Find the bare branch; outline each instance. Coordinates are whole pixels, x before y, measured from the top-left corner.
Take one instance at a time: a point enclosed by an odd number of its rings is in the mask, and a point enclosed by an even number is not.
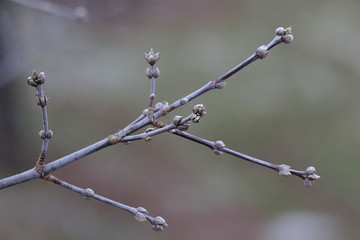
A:
[[[135,208],[119,202],[110,199],[97,194],[95,194],[93,190],[89,188],[84,189],[76,186],[72,184],[66,182],[52,175],[47,175],[45,179],[46,180],[54,183],[65,188],[80,194],[83,195],[84,199],[88,200],[92,198],[119,208],[123,210],[127,211],[135,216],[135,219],[139,221],[143,221],[148,220],[152,225],[154,229],[154,225],[159,225],[157,230],[163,230],[163,228],[168,226],[164,220],[162,224],[159,224],[158,217],[153,218],[155,217],[150,216],[145,208],[141,207]]]

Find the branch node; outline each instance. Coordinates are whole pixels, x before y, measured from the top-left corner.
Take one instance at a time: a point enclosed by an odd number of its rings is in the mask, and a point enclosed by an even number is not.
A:
[[[36,94],[37,98],[36,100],[37,104],[38,105],[42,107],[45,107],[47,104],[49,100],[49,96],[48,98],[44,93],[44,95]]]
[[[116,142],[117,144],[119,140],[117,136],[113,134],[114,135],[110,135],[108,138],[108,142],[112,145],[116,144]]]

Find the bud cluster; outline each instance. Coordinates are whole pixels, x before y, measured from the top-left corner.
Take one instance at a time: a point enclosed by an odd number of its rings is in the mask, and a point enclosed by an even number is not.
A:
[[[159,52],[155,54],[153,50],[153,48],[151,48],[149,53],[144,53],[144,57],[146,60],[150,65],[154,65],[159,59]]]
[[[291,26],[285,29],[282,27],[277,28],[275,32],[277,34],[275,35],[281,36],[282,43],[283,42],[287,44],[291,43],[292,42],[294,38],[292,34],[292,28]]]
[[[191,119],[194,123],[198,123],[201,119],[206,113],[205,110],[205,106],[204,108],[203,104],[198,104],[194,106],[192,116],[191,114]]]
[[[305,173],[306,177],[304,181],[305,186],[309,187],[313,185],[314,181],[320,178],[320,176],[316,174],[316,170],[315,167],[311,166],[310,166],[306,168]]]
[[[153,230],[158,231],[163,231],[164,229],[164,227],[168,227],[168,225],[164,219],[162,217],[158,216],[156,218],[155,216],[154,222],[152,226]]]
[[[48,139],[52,138],[53,134],[53,131],[52,130],[48,130],[45,134],[45,131],[44,130],[40,130],[38,134],[39,134],[39,136],[42,140],[47,139]]]
[[[31,77],[28,77],[27,82],[30,86],[36,87],[38,85],[44,84],[46,79],[45,74],[44,72],[40,72],[39,74],[35,71],[37,70],[33,70],[32,75]]]

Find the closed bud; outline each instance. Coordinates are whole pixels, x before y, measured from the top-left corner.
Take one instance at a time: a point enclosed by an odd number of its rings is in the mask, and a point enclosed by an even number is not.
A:
[[[93,197],[94,195],[94,191],[90,188],[86,188],[84,192],[84,195],[88,197]]]
[[[280,36],[285,34],[285,29],[282,27],[278,27],[275,32],[276,34],[276,35]]]
[[[35,69],[34,69],[32,73],[32,77],[31,78],[35,81],[36,79],[37,81],[38,75]]]
[[[182,105],[186,104],[189,100],[186,98],[182,98],[180,101],[181,106]]]
[[[44,84],[46,79],[45,74],[42,72],[43,73],[39,79],[39,84]],[[41,74],[41,73],[40,72],[40,74]]]
[[[218,148],[224,148],[225,147],[225,143],[224,145],[223,141],[219,140],[215,142],[215,147]]]
[[[47,140],[48,139],[52,138],[54,134],[52,130],[49,129],[46,135]]]
[[[194,114],[202,116],[207,113],[205,111],[205,106],[204,108],[203,104],[198,104],[194,106],[193,111]]]
[[[158,78],[160,74],[160,72],[159,68],[156,68],[153,74],[154,79],[155,78]]]
[[[148,211],[143,207],[139,207],[138,206],[137,211],[143,213],[148,214]]]
[[[286,34],[292,34],[292,26],[290,26],[284,30]]]
[[[179,126],[181,122],[182,118],[182,116],[176,115],[173,119],[173,123],[175,126]]]
[[[304,185],[307,187],[311,187],[312,186],[314,182],[313,181],[308,179],[307,177],[304,181]]]
[[[145,72],[146,75],[149,79],[153,77],[153,74],[151,70],[149,69],[151,68],[147,68]]]
[[[223,153],[223,152],[217,149],[213,149],[213,153],[216,155],[222,155]]]
[[[149,53],[145,53],[145,55],[144,56],[147,61],[150,65],[154,65],[159,59],[159,53],[154,54],[154,52],[152,48],[151,48]]]
[[[283,43],[284,42],[286,44],[288,44],[292,42],[294,38],[292,34],[288,34],[284,35],[281,37]]]
[[[45,138],[46,140],[46,136],[44,130],[40,130],[38,134],[40,138],[44,140]]]
[[[290,168],[290,166],[284,164],[280,164],[282,165],[279,165],[278,169],[279,175],[286,176],[284,177],[291,175]]]
[[[201,116],[199,115],[197,115],[193,113],[191,116],[191,118],[192,122],[197,123],[201,120]]]
[[[30,86],[36,87],[37,85],[37,83],[31,78],[33,77],[28,77],[27,82]]]
[[[255,53],[256,55],[259,59],[264,59],[267,55],[268,57],[269,52],[266,46],[264,45],[261,46],[257,49]]]
[[[156,225],[167,225],[165,221],[161,216],[157,216],[156,218],[155,216],[154,223]]]
[[[135,219],[140,222],[146,221],[146,216],[141,212],[139,211],[135,213]]]
[[[215,86],[215,88],[220,89],[224,88],[226,86],[226,82],[219,82],[221,83],[217,83]]]

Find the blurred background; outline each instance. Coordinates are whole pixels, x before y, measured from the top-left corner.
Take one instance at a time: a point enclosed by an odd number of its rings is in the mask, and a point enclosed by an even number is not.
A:
[[[306,188],[298,177],[283,178],[273,171],[230,156],[216,156],[209,149],[170,134],[159,135],[149,142],[142,141],[109,147],[54,172],[55,176],[80,187],[91,187],[96,193],[135,207],[143,206],[154,216],[161,215],[170,226],[163,232],[154,232],[148,223],[139,223],[129,213],[94,200],[86,201],[79,195],[48,182],[37,180],[0,190],[0,239],[195,239],[224,239],[267,240],[298,239],[317,240],[360,239],[360,175],[360,103],[360,53],[358,45],[360,38],[360,1],[258,1],[213,0],[207,1],[143,0],[25,1],[1,1],[0,14],[1,35],[0,60],[0,179],[34,167],[42,144],[37,134],[42,127],[40,109],[35,103],[35,90],[25,83],[33,69],[46,72],[45,94],[49,96],[48,114],[50,127],[55,133],[50,142],[47,161],[52,161],[104,138],[134,120],[148,104],[149,82],[144,73],[148,66],[142,55],[151,48],[160,52],[159,66],[161,74],[157,82],[156,100],[172,102],[213,80],[252,54],[259,45],[267,44],[274,36],[276,27],[293,26],[294,40],[290,45],[282,44],[274,48],[266,59],[255,62],[231,78],[223,90],[210,91],[164,119],[169,122],[174,115],[188,115],[195,104],[203,103],[208,113],[199,124],[192,124],[188,132],[213,141],[220,139],[230,148],[267,161],[287,164],[300,171],[313,164],[321,178],[312,188]]]

